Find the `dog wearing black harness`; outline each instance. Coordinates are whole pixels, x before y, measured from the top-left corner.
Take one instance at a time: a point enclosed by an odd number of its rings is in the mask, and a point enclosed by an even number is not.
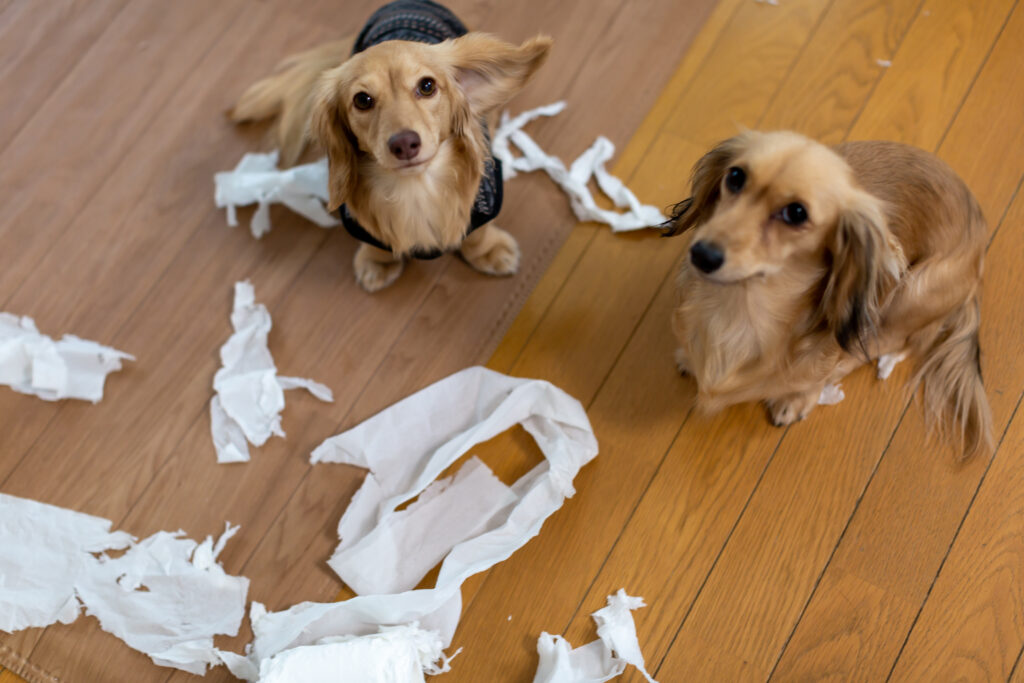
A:
[[[499,109],[520,91],[546,58],[552,41],[539,35],[517,47],[484,33],[470,32],[450,10],[429,0],[397,0],[378,9],[354,40],[333,42],[284,61],[276,74],[250,87],[231,113],[237,121],[280,115],[279,135],[283,160],[294,160],[308,136],[320,142],[329,159],[329,209],[337,212],[346,230],[361,243],[353,259],[357,282],[368,291],[378,291],[395,281],[408,258],[432,259],[455,250],[476,270],[493,275],[511,275],[518,269],[520,250],[513,236],[493,224],[502,204],[502,167],[490,152],[489,131]]]

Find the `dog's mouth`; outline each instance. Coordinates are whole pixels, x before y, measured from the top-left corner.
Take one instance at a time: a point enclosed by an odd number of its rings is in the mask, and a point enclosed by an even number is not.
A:
[[[725,286],[737,285],[747,283],[755,280],[762,279],[767,275],[764,271],[756,271],[750,274],[730,277],[724,277],[718,272],[707,273],[695,268],[694,271],[703,279],[708,282],[716,285]]]
[[[418,159],[414,159],[394,167],[394,171],[402,173],[414,173],[424,170],[434,158],[434,155],[428,158]]]

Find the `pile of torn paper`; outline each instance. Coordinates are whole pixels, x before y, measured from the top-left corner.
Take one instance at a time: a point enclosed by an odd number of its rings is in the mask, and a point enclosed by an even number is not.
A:
[[[216,561],[227,540],[238,530],[230,526],[215,544],[211,537],[199,544],[176,533],[160,532],[137,543],[125,532],[110,532],[111,521],[0,493],[0,630],[9,632],[75,621],[83,608],[99,620],[101,627],[160,664],[202,675],[208,666],[221,663],[212,640],[218,634],[237,635],[244,613],[249,580],[227,575]],[[113,556],[108,553],[123,550],[123,554]]]
[[[492,139],[493,156],[503,162],[505,179],[513,178],[517,173],[544,170],[569,198],[571,207],[579,220],[608,224],[616,232],[659,226],[667,220],[657,207],[642,204],[624,184],[606,170],[605,164],[614,154],[614,143],[602,136],[567,168],[560,159],[545,152],[523,129],[526,124],[540,117],[552,117],[564,110],[566,102],[559,102],[525,112],[511,119],[506,111]],[[323,228],[337,225],[338,221],[326,211],[328,166],[326,159],[284,170],[277,169],[278,152],[266,154],[246,154],[233,170],[215,174],[215,204],[226,209],[228,226],[237,226],[236,207],[258,204],[250,224],[251,233],[258,238],[270,230],[269,205],[279,202]],[[599,209],[588,186],[591,177],[620,211]],[[523,153],[517,158],[512,152],[511,144]]]

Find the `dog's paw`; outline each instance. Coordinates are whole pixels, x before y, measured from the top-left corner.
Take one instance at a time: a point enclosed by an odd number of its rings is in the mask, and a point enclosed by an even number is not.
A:
[[[685,352],[682,348],[677,348],[674,353],[674,356],[676,367],[680,375],[688,375],[692,374],[689,363],[689,360]]]
[[[809,394],[795,394],[779,399],[764,401],[771,423],[776,427],[786,426],[805,419],[817,404],[817,393],[813,397]]]
[[[401,275],[404,265],[403,261],[399,260],[382,263],[369,258],[363,258],[357,253],[354,263],[354,270],[357,283],[366,291],[371,293],[379,291],[392,284]]]
[[[518,270],[521,254],[517,241],[511,234],[494,226],[487,226],[488,233],[483,240],[470,242],[468,238],[460,250],[463,257],[471,267],[478,271],[489,275],[500,276],[514,275]]]

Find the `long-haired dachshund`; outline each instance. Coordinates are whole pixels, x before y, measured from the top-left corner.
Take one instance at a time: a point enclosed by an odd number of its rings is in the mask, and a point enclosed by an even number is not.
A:
[[[406,257],[431,258],[456,249],[476,270],[493,275],[508,275],[517,271],[520,253],[514,237],[490,223],[502,205],[501,165],[490,156],[487,121],[524,86],[546,57],[552,41],[539,35],[517,47],[483,33],[470,33],[451,11],[429,0],[397,0],[377,10],[357,38],[326,44],[284,60],[275,74],[249,87],[229,114],[236,122],[279,116],[277,135],[283,163],[294,164],[310,137],[317,139],[329,158],[329,210],[338,212],[345,229],[362,242],[353,260],[357,281],[368,291],[380,290],[399,277]]]
[[[678,298],[673,317],[678,367],[696,379],[699,405],[710,410],[745,401],[764,400],[773,424],[786,425],[805,418],[816,405],[822,390],[862,364],[883,354],[912,354],[919,360],[914,383],[923,381],[926,410],[943,433],[958,434],[964,458],[991,444],[991,417],[982,382],[979,343],[981,275],[987,231],[980,207],[962,180],[943,162],[920,149],[889,142],[852,142],[830,148],[792,132],[745,132],[718,145],[695,164],[691,196],[676,207],[668,234],[688,233],[689,253],[678,277]]]

